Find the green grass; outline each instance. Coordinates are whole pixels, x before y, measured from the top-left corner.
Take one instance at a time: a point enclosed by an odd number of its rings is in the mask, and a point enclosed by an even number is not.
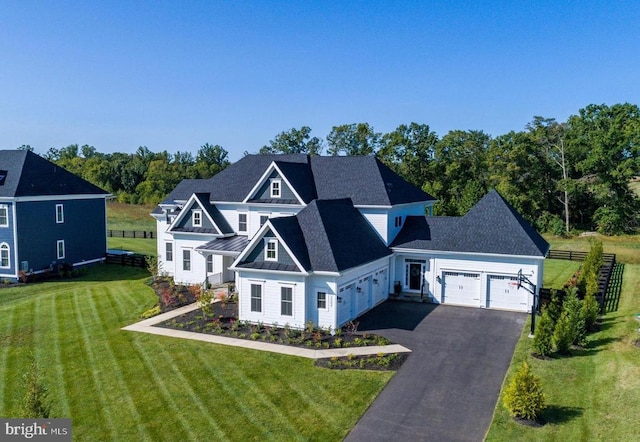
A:
[[[632,264],[640,264],[640,235],[625,235],[610,237],[599,235],[592,237],[575,237],[566,239],[545,235],[545,239],[550,243],[552,249],[557,250],[589,251],[590,247],[590,242],[592,238],[602,241],[604,252],[617,254],[617,261]]]
[[[107,217],[108,229],[115,230],[155,231],[156,227],[156,221],[149,215],[156,206],[148,205],[134,205],[115,202],[109,202],[107,205]]]
[[[505,379],[509,380],[523,360],[527,360],[535,374],[541,378],[543,389],[547,397],[548,408],[544,415],[548,422],[543,428],[532,428],[520,425],[512,420],[499,399],[495,412],[494,418],[486,439],[490,441],[541,441],[606,440],[617,441],[638,440],[638,417],[640,413],[640,348],[633,345],[638,336],[638,323],[633,317],[640,312],[640,265],[626,265],[625,267],[621,298],[618,310],[604,316],[602,330],[589,336],[589,343],[584,350],[574,350],[573,356],[543,361],[531,357],[531,340],[527,336],[530,326],[525,327],[516,348],[510,369]]]
[[[108,237],[108,248],[113,249],[119,249],[131,251],[137,253],[154,256],[157,256],[157,243],[156,239],[130,238],[124,238]]]
[[[341,440],[364,412],[393,374],[385,372],[351,371],[333,371],[314,367],[311,360],[243,349],[124,331],[119,328],[137,320],[137,316],[155,303],[155,294],[144,284],[147,274],[142,270],[117,266],[96,266],[87,276],[71,281],[50,282],[0,290],[0,417],[15,416],[23,394],[21,376],[27,368],[30,352],[35,356],[50,394],[53,417],[72,417],[74,440]]]
[[[561,260],[553,259],[546,259],[544,263],[544,287],[547,288],[561,289],[568,280],[579,268],[581,263],[576,261]]]

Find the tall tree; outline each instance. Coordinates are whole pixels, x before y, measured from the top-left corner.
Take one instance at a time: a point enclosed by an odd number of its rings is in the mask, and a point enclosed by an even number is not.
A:
[[[323,146],[322,140],[316,137],[310,137],[311,129],[307,126],[302,126],[300,129],[292,128],[288,131],[284,131],[275,136],[275,138],[269,142],[269,144],[262,147],[259,152],[261,154],[303,154],[318,155],[321,153]]]
[[[218,145],[213,145],[206,143],[200,147],[196,155],[195,162],[196,162],[195,167],[199,178],[210,178],[230,165],[230,162],[228,158],[228,152],[222,147]]]
[[[331,131],[327,136],[327,142],[329,146],[327,152],[331,155],[335,156],[342,155],[370,155],[375,153],[379,146],[381,134],[374,131],[373,127],[366,123],[348,124],[333,127]]]
[[[431,164],[435,154],[435,147],[438,141],[437,135],[425,124],[420,124],[413,122],[408,126],[403,124],[399,126],[393,131],[383,135],[381,139],[380,147],[376,154],[379,159],[407,180],[418,187],[422,186],[433,178]]]
[[[491,136],[481,131],[465,131],[455,130],[448,133],[436,144],[433,165],[433,173],[434,181],[425,185],[424,189],[439,200],[435,207],[437,213],[441,215],[463,215],[487,192],[489,185],[489,174],[487,164],[487,155]]]
[[[575,169],[589,192],[592,202],[591,209],[587,215],[594,215],[585,221],[595,224],[602,233],[612,234],[628,231],[637,225],[640,206],[638,199],[628,186],[629,180],[640,172],[640,110],[637,105],[626,104],[604,105],[590,105],[568,118],[566,138],[567,147],[577,158]]]

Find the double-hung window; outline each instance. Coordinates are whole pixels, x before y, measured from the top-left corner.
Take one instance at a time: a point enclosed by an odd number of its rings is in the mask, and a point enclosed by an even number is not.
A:
[[[292,316],[293,294],[293,287],[281,287],[281,315],[286,316]]]
[[[0,205],[0,227],[8,227],[9,225],[9,221],[8,206],[6,205]]]
[[[10,266],[10,257],[9,259],[10,253],[10,249],[8,244],[3,242],[0,246],[0,268],[9,268]]]
[[[56,223],[64,223],[64,208],[63,204],[56,204]]]
[[[262,312],[262,285],[258,284],[251,284],[251,296],[250,301],[251,303],[250,308],[251,312]]]
[[[57,247],[57,259],[64,259],[65,257],[65,241],[63,240],[59,240],[58,239],[56,249]]]
[[[266,240],[265,249],[265,261],[277,261],[278,245],[278,243],[276,239],[268,239]]]
[[[317,308],[319,309],[326,310],[327,306],[327,296],[326,292],[317,292]]]
[[[208,274],[214,273],[213,272],[213,255],[209,254],[206,259],[206,270]]]
[[[183,270],[186,271],[191,271],[191,250],[187,249],[183,249]]]
[[[241,232],[247,232],[247,214],[245,213],[241,213],[239,214],[238,215],[238,231]]]
[[[261,227],[266,223],[269,218],[269,216],[267,215],[260,215],[260,227]]]
[[[165,243],[165,259],[168,263],[169,262],[173,261],[173,243],[169,242]]]

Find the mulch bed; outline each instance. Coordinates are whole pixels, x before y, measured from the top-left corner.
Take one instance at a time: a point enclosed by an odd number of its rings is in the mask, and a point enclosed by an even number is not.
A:
[[[324,368],[340,370],[351,369],[359,369],[385,371],[397,371],[407,359],[410,353],[390,353],[392,354],[368,355],[352,355],[344,357],[321,358],[315,361],[315,366]]]
[[[150,280],[149,284],[153,289],[157,297],[161,312],[167,312],[186,305],[196,302],[198,292],[195,287],[191,287],[180,285],[174,285],[170,279],[158,277]]]
[[[205,313],[201,308],[160,323],[155,326],[166,328],[237,338],[312,349],[322,349],[385,345],[391,344],[389,340],[383,337],[367,333],[357,333],[357,322],[352,322],[332,334],[325,330],[310,327],[304,330],[294,329],[284,324],[272,326],[268,325],[251,323],[238,320],[238,307],[236,302],[231,301],[227,302],[216,302],[209,307],[209,312]]]

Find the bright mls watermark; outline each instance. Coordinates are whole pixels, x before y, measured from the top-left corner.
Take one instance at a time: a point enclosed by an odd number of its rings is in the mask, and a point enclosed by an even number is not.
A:
[[[0,418],[0,442],[11,441],[28,440],[48,442],[48,441],[61,442],[71,442],[71,419],[67,418],[53,419],[34,419]]]

